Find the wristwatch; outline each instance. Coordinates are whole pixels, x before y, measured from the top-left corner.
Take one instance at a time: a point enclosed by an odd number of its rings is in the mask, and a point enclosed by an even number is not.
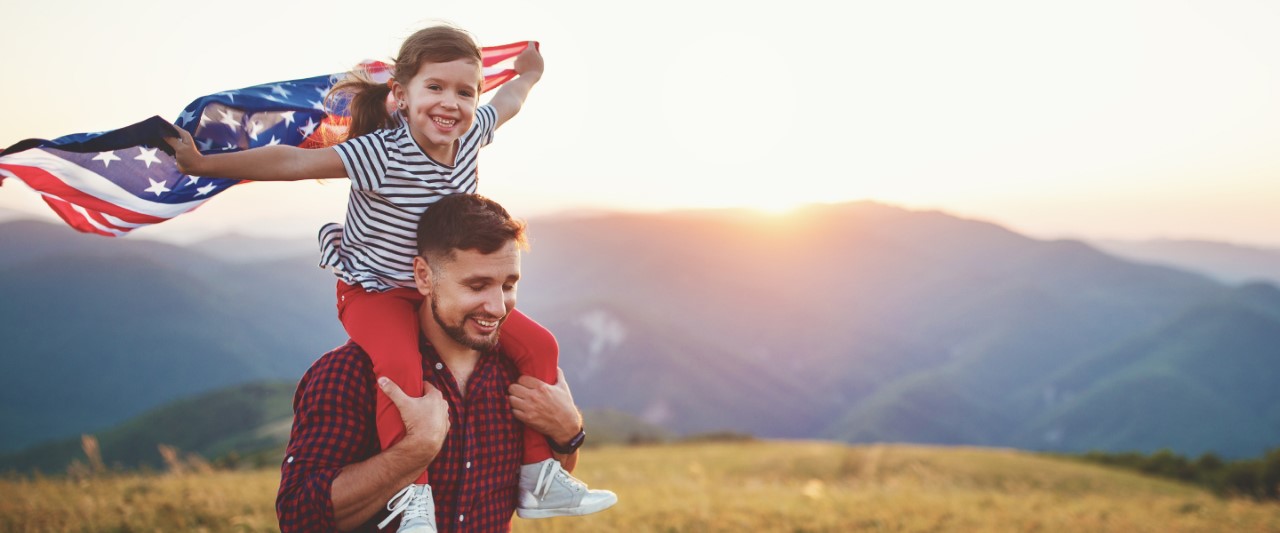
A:
[[[585,440],[585,426],[563,446],[562,446],[553,439],[549,437],[545,437],[548,444],[553,451],[562,455],[569,455],[574,453],[581,447]]]

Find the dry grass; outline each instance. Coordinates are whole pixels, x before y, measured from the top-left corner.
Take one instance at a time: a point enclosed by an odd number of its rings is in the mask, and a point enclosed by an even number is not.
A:
[[[763,531],[796,532],[901,531],[1097,531],[1152,532],[1209,531],[1280,532],[1280,505],[1217,499],[1196,488],[1088,465],[1003,450],[898,446],[848,447],[826,443],[794,442],[729,443],[589,449],[577,474],[594,486],[617,491],[621,502],[612,510],[586,517],[513,522],[518,533],[576,531],[609,532],[676,532]],[[0,481],[0,531],[275,531],[273,504],[278,472],[262,471],[174,475],[135,475],[96,477],[85,480],[15,479]]]
[[[259,532],[278,531],[274,510],[274,496],[279,480],[278,471],[218,472],[183,475],[162,474],[100,476],[81,480],[63,479],[13,479],[0,481],[0,532],[134,532],[167,531],[215,532],[228,531]]]
[[[602,532],[735,531],[822,532],[884,531],[1060,531],[1081,532],[1280,531],[1280,505],[1220,500],[1196,488],[1098,467],[1005,450],[898,446],[842,447],[833,443],[761,443],[594,450],[580,477],[598,487],[611,489],[620,495],[619,507],[601,514],[582,518],[516,522],[516,532],[598,531]]]

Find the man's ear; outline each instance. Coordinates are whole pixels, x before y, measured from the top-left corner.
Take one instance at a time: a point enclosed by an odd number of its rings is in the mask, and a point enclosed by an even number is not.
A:
[[[430,296],[432,287],[432,274],[430,266],[425,258],[416,255],[413,259],[413,273],[415,284],[419,293],[425,296]]]

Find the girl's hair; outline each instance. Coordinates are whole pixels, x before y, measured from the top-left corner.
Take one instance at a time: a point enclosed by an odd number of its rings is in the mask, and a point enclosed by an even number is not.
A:
[[[404,41],[394,63],[392,75],[398,83],[405,85],[413,78],[424,63],[444,63],[462,59],[473,60],[477,65],[481,64],[481,50],[469,33],[462,29],[446,25],[440,25],[419,30]],[[350,139],[384,128],[399,127],[398,122],[389,114],[386,106],[390,88],[389,83],[375,83],[369,74],[362,69],[357,69],[348,73],[347,77],[333,86],[326,98],[331,110],[339,102],[349,98],[348,109],[351,119],[346,138]],[[477,80],[477,95],[481,91],[482,77]]]

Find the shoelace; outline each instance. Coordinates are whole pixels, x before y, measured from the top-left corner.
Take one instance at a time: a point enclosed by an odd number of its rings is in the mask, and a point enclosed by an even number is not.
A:
[[[551,482],[557,478],[569,485],[580,489],[586,486],[579,481],[567,475],[558,461],[552,460],[544,463],[540,470],[537,482],[532,493],[540,500],[544,498],[551,487]]]
[[[429,516],[434,514],[429,498],[415,490],[416,486],[411,484],[400,491],[390,499],[387,505],[387,509],[390,513],[378,526],[379,530],[386,527],[395,517],[403,514],[402,521],[418,517]],[[429,495],[429,487],[423,487],[422,491]]]

